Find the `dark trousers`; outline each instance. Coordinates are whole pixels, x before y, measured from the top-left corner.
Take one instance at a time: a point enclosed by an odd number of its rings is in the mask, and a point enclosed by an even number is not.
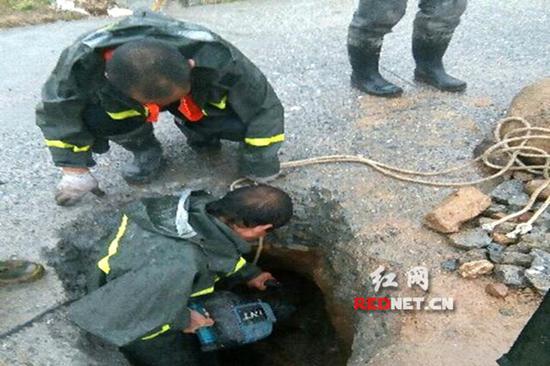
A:
[[[548,291],[539,307],[532,316],[507,354],[501,357],[497,362],[500,366],[546,366],[550,365],[550,291]]]
[[[223,139],[233,141],[243,141],[246,133],[246,126],[238,117],[235,113],[230,113],[220,116],[207,116],[198,122],[192,123],[185,121],[179,117],[175,116],[175,122],[177,126],[185,135],[189,144],[198,144],[211,142],[215,140]],[[84,123],[88,129],[96,139],[93,149],[94,153],[105,153],[108,149],[108,140],[116,140],[116,136],[127,134],[141,128],[148,134],[153,135],[153,130],[151,124],[143,121],[142,116],[128,118],[121,120],[115,120],[110,117],[100,105],[90,105],[84,110],[83,117]]]
[[[186,334],[180,331],[170,331],[149,340],[139,340],[119,349],[133,366],[214,366],[218,365],[217,356],[216,352],[202,352],[196,335],[192,334]]]
[[[230,115],[207,117],[199,122],[191,123],[183,120],[177,117],[175,119],[176,126],[181,130],[186,137],[188,144],[197,144],[210,143],[222,139],[232,141],[242,142],[245,139],[246,127],[242,121],[234,114],[228,114]]]
[[[348,45],[360,47],[381,45],[384,35],[390,32],[400,19],[404,16],[408,0],[361,0],[349,27],[348,38]],[[467,0],[419,0],[419,9],[414,22],[413,38],[445,40],[449,41],[452,37],[454,31],[460,22],[460,18],[467,6]]]

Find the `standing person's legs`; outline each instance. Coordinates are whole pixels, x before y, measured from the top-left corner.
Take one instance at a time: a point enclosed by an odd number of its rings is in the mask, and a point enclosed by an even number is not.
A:
[[[402,93],[402,89],[384,79],[379,72],[379,60],[384,36],[391,31],[394,25],[405,15],[407,0],[360,0],[359,5],[354,14],[348,33],[348,53],[352,69],[351,85],[360,90],[373,95],[389,97],[397,96]]]
[[[83,116],[86,125],[89,130],[96,138],[93,149],[94,152],[101,153],[108,151],[109,147],[108,140],[113,141],[132,153],[134,157],[133,161],[126,164],[122,170],[122,175],[127,182],[132,183],[145,183],[149,181],[159,172],[163,165],[162,150],[160,143],[154,135],[151,123],[145,123],[141,117],[128,118],[121,120],[114,120],[98,105],[90,105],[85,110]]]
[[[413,55],[416,62],[415,79],[421,81],[425,82],[441,90],[455,92],[464,90],[466,87],[466,83],[447,74],[443,65],[443,57],[452,38],[455,29],[458,25],[461,17],[467,6],[467,0],[420,0],[419,9],[414,22],[413,41]]]

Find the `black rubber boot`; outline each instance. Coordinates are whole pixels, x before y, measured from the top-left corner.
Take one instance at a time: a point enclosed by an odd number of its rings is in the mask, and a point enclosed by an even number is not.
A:
[[[457,92],[465,91],[467,84],[463,81],[451,76],[445,71],[442,60],[449,44],[450,40],[441,40],[437,41],[418,38],[413,38],[413,55],[416,62],[415,76],[415,80],[426,83],[442,91]]]
[[[162,155],[162,149],[160,143],[154,135],[152,126],[148,125],[143,126],[127,134],[110,136],[109,139],[120,145],[134,155],[133,161],[126,164],[122,169],[122,176],[129,184],[140,184],[147,183],[154,179],[163,167],[165,162]]]
[[[352,69],[351,86],[369,94],[382,97],[396,97],[401,95],[404,90],[383,78],[379,72],[379,61],[381,46],[368,46],[360,48],[355,46],[348,46],[348,53]]]

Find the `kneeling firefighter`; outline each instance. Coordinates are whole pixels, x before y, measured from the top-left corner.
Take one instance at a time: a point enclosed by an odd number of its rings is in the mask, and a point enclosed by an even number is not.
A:
[[[132,365],[184,366],[217,364],[215,352],[200,352],[199,339],[203,351],[249,343],[269,335],[277,314],[267,303],[257,300],[248,303],[229,291],[214,291],[221,282],[227,288],[243,283],[254,289],[263,290],[275,280],[271,274],[246,261],[242,256],[251,249],[247,241],[265,236],[268,231],[286,224],[292,215],[292,202],[289,196],[279,189],[264,185],[236,189],[219,200],[202,191],[186,191],[180,196],[167,196],[143,199],[127,206],[120,218],[120,226],[112,235],[88,282],[88,294],[71,305],[69,313],[72,320],[83,329],[118,347]]]

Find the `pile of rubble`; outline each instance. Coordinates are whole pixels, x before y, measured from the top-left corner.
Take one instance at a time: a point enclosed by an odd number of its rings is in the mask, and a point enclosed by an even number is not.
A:
[[[520,210],[527,205],[530,195],[543,181],[537,180],[526,174],[516,174],[515,178],[502,182],[487,196],[476,188],[470,187],[459,189],[426,216],[425,224],[433,230],[446,234],[451,245],[464,250],[463,254],[442,263],[442,269],[449,271],[458,271],[463,278],[472,278],[492,274],[499,283],[489,285],[486,290],[491,295],[505,297],[508,291],[508,286],[515,288],[523,288],[531,286],[543,295],[550,289],[550,212],[546,211],[536,220],[531,231],[525,235],[511,238],[505,234],[514,231],[517,225],[529,220],[543,202],[537,202],[531,210],[522,215],[498,225],[491,232],[484,230],[493,222]],[[550,187],[544,190],[538,199],[545,200],[550,194]]]

